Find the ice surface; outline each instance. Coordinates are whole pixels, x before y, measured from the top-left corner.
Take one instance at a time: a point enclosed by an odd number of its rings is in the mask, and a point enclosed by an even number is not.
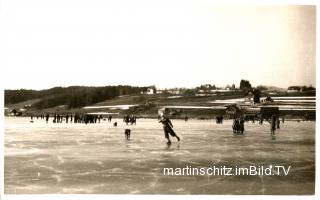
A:
[[[231,128],[232,121],[225,121],[222,125],[217,124],[212,120],[172,120],[176,132],[182,139],[178,143],[174,137],[170,146],[166,144],[161,124],[153,119],[137,119],[137,125],[125,125],[121,119],[113,119],[113,122],[118,121],[118,127],[113,127],[113,123],[103,121],[99,124],[55,124],[36,119],[31,124],[29,118],[5,118],[5,158],[4,181],[6,194],[50,194],[54,193],[126,194],[305,194],[313,194],[315,183],[315,122],[294,122],[286,121],[276,133],[276,138],[272,139],[269,132],[270,128],[268,123],[261,124],[245,123],[245,135],[233,135]],[[277,164],[287,166],[291,165],[291,170],[288,176],[163,176],[163,167],[208,167],[225,165],[230,167],[239,166],[259,165],[268,166]],[[131,128],[131,141],[125,140],[124,128]]]

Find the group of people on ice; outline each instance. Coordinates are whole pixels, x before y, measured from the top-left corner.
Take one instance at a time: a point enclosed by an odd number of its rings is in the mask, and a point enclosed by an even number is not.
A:
[[[235,134],[239,134],[239,133],[243,134],[244,130],[244,123],[245,121],[243,117],[239,117],[241,118],[235,118],[232,126],[233,130],[234,135]]]
[[[245,129],[244,128],[244,124],[245,120],[242,116],[240,117],[235,117],[233,123],[232,127],[233,129],[233,133],[236,134],[243,134]],[[280,129],[280,121],[279,116],[275,115],[270,116],[272,117],[266,119],[266,121],[270,123],[270,131],[273,136],[274,134],[276,129]],[[261,124],[262,124],[261,121],[263,122],[263,118],[261,116],[260,123]],[[283,124],[284,122],[284,117],[282,120]],[[254,119],[253,122],[254,124]]]
[[[75,114],[74,116],[72,115],[61,115],[55,114],[53,117],[53,122],[56,123],[60,123],[63,121],[64,117],[67,124],[69,120],[70,117],[70,122],[79,123],[93,123],[100,122],[100,119],[104,118],[103,117],[98,115],[81,115]],[[167,138],[167,143],[170,144],[171,143],[170,136],[175,137],[180,142],[180,138],[173,129],[173,125],[171,121],[167,115],[163,114],[162,114],[158,116],[159,123],[162,123],[165,136],[166,140]],[[245,130],[244,126],[245,120],[246,119],[242,116],[238,117],[235,117],[232,125],[233,133],[236,134],[243,134]],[[270,130],[272,135],[274,135],[276,129],[280,129],[280,121],[278,116],[277,115],[273,115],[267,120],[270,124]],[[123,119],[123,121],[127,124],[131,123],[132,124],[136,124],[136,117],[127,115],[125,115]],[[223,120],[223,117],[216,117],[216,122],[217,124],[221,124]],[[49,115],[47,115],[42,117],[46,119],[47,123],[49,119]],[[111,115],[107,117],[108,121],[111,122],[112,118],[112,116]],[[33,120],[33,116],[31,116],[31,120]],[[284,122],[284,118],[282,121]],[[187,121],[187,119],[184,120]]]

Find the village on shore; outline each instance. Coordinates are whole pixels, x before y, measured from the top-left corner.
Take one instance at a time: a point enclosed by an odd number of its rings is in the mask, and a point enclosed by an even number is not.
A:
[[[214,85],[206,84],[196,88],[190,89],[182,88],[158,89],[154,86],[144,87],[132,94],[119,95],[93,104],[80,107],[75,107],[71,108],[66,105],[38,108],[34,106],[42,100],[41,98],[27,99],[20,102],[5,102],[5,116],[31,116],[44,118],[45,116],[66,118],[70,118],[85,115],[94,116],[98,119],[113,117],[118,118],[123,118],[127,116],[131,116],[137,118],[156,118],[162,113],[167,113],[171,118],[186,119],[184,118],[207,119],[215,119],[221,116],[227,119],[231,119],[240,115],[249,118],[254,118],[269,117],[274,114],[290,119],[315,120],[315,105],[316,100],[315,93],[316,89],[311,86],[290,86],[286,90],[281,88],[260,86],[253,88],[249,82],[245,80],[241,80],[239,89],[233,84],[220,89]],[[11,96],[16,91],[9,91]],[[43,97],[44,99],[49,97]]]

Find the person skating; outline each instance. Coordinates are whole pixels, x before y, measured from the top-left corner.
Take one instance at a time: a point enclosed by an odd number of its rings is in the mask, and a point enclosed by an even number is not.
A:
[[[276,116],[274,115],[272,115],[270,125],[271,135],[274,135],[275,134],[276,126]]]
[[[176,137],[179,142],[180,140],[180,139],[176,134],[173,129],[173,126],[170,119],[167,117],[163,115],[162,116],[160,119],[159,123],[162,123],[163,125],[163,129],[165,134],[165,138],[169,141],[166,143],[170,144],[171,142],[169,136],[169,134],[174,137]]]

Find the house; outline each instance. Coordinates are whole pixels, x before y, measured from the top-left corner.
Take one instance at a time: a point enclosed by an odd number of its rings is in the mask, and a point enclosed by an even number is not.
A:
[[[226,106],[226,115],[227,113],[230,117],[231,118],[241,116],[243,111],[241,107],[236,104],[233,104]]]
[[[146,94],[154,94],[155,92],[153,88],[148,88]]]
[[[157,90],[156,93],[158,94],[171,94],[178,95],[183,93],[183,90],[178,88],[174,88],[172,89]]]
[[[157,92],[156,87],[155,86],[151,86],[149,87],[144,91],[141,92],[141,94],[148,94],[149,95],[158,93]]]
[[[244,103],[247,104],[253,104],[254,102],[254,96],[252,92],[251,91],[247,93],[244,98]]]
[[[288,86],[287,92],[290,93],[300,92],[302,89],[300,86],[290,86],[289,88]]]
[[[272,103],[274,100],[269,96],[265,97],[267,98],[261,100],[261,103]]]

